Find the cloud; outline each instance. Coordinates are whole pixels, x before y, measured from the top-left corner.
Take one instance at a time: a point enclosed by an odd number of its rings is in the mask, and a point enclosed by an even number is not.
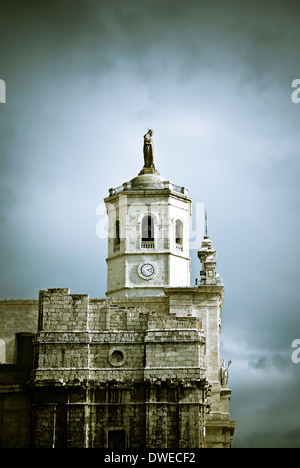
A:
[[[300,382],[299,366],[293,364],[291,360],[292,349],[289,344],[286,350],[274,351],[267,345],[260,344],[260,348],[252,342],[249,334],[247,341],[233,338],[229,341],[221,344],[222,354],[233,361],[229,371],[229,385],[232,390],[230,406],[231,419],[237,420],[236,436],[234,440],[234,447],[250,447],[254,448],[267,447],[298,447],[297,437],[289,439],[287,434],[291,431],[297,432],[300,408],[299,394],[298,390]],[[274,343],[273,347],[276,348],[276,336],[273,332]],[[285,399],[281,398],[284,393]]]
[[[230,371],[232,417],[238,419],[236,438],[238,446],[289,444],[288,433],[292,444],[297,444],[299,405],[297,367],[290,363],[290,346],[293,339],[300,338],[298,311],[299,297],[299,220],[297,214],[299,202],[299,107],[291,102],[291,81],[298,77],[299,23],[300,4],[279,1],[241,2],[154,0],[143,2],[137,0],[24,2],[14,0],[1,6],[2,15],[6,20],[0,30],[1,76],[7,83],[7,104],[0,106],[1,297],[37,297],[38,289],[46,287],[70,287],[73,292],[104,296],[106,287],[106,239],[98,240],[96,209],[110,188],[133,178],[142,167],[142,137],[148,127],[155,127],[155,155],[158,171],[177,184],[186,185],[195,202],[205,202],[209,217],[209,233],[218,252],[217,268],[225,283],[225,301],[223,311],[222,355],[233,362]],[[192,251],[192,284],[200,269],[197,253]]]
[[[276,354],[270,358],[265,356],[263,356],[258,359],[254,361],[249,361],[249,366],[253,368],[253,369],[262,370],[273,370],[271,369],[285,370],[290,363],[290,355],[289,353],[288,357],[280,354]]]

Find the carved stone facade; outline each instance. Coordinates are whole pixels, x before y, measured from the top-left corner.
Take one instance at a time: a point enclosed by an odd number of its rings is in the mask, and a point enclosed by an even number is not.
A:
[[[223,286],[203,286],[199,288],[169,288],[165,290],[165,297],[154,298],[150,297],[138,298],[90,299],[85,295],[73,295],[66,289],[45,290],[40,292],[40,317],[39,330],[36,341],[36,360],[32,378],[34,389],[34,415],[33,446],[38,447],[88,447],[173,448],[230,447],[234,425],[229,420],[228,407],[229,389],[221,389],[218,345],[220,314],[223,291]],[[212,332],[207,336],[207,329]]]

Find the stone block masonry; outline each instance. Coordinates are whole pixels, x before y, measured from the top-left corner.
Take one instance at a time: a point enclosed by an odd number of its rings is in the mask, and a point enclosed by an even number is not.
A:
[[[2,348],[0,364],[16,364],[16,334],[21,333],[36,334],[38,327],[38,299],[19,299],[11,300],[7,300],[0,300],[0,339],[2,344]]]
[[[218,397],[214,409],[211,404],[211,393],[216,394],[220,382],[209,382],[207,376],[211,366],[207,353],[206,328],[216,322],[216,333],[219,333],[218,322],[219,301],[206,289],[185,288],[179,292],[169,287],[164,297],[91,299],[86,295],[72,295],[68,289],[50,289],[41,291],[39,301],[39,328],[35,343],[35,367],[32,373],[33,395],[33,446],[38,447],[110,447],[115,444],[133,448],[195,448],[207,446],[206,428],[211,414],[218,415]],[[218,349],[213,349],[215,341],[212,336],[209,341],[210,352],[218,353]],[[185,306],[187,293],[190,298],[190,306],[188,314]],[[229,431],[225,444],[230,444]],[[213,430],[214,437],[218,438]]]

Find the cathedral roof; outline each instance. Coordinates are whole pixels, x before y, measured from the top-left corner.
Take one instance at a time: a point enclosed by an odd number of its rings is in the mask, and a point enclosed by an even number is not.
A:
[[[141,173],[136,177],[130,181],[132,190],[133,189],[164,189],[165,187],[165,183],[163,182],[167,182],[167,180],[160,176],[158,172],[157,171],[150,173],[146,173],[148,172],[141,171]]]

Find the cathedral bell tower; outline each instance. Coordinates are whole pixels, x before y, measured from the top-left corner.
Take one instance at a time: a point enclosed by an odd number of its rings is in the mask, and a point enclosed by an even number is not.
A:
[[[40,290],[38,332],[34,344],[34,368],[31,374],[32,404],[32,446],[39,448],[178,449],[231,447],[236,423],[231,421],[228,407],[231,391],[228,387],[228,367],[220,354],[221,312],[223,302],[224,286],[216,271],[216,252],[206,231],[198,256],[202,265],[200,282],[190,287],[189,229],[192,201],[185,188],[179,187],[162,178],[155,168],[153,156],[152,130],[144,136],[144,166],[139,175],[116,189],[112,189],[105,200],[109,222],[107,299],[90,297],[86,294],[71,294],[68,288]]]
[[[164,287],[190,287],[189,229],[192,212],[192,200],[188,195],[187,188],[177,186],[160,176],[154,164],[152,135],[154,131],[150,130],[144,137],[144,166],[138,176],[116,188],[109,190],[109,195],[105,200],[108,222],[107,293],[107,297],[123,297],[164,296]]]

